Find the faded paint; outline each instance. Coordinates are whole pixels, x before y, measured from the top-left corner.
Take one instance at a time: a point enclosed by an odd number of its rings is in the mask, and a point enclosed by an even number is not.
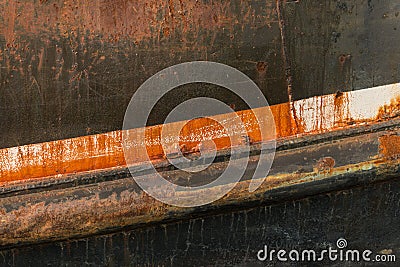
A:
[[[166,1],[122,0],[114,1],[94,0],[10,1],[0,0],[0,91],[1,119],[4,131],[0,135],[0,147],[3,148],[57,140],[92,134],[104,133],[120,129],[127,103],[139,86],[149,77],[160,70],[174,64],[196,60],[212,60],[238,68],[258,83],[262,92],[274,103],[287,102],[286,96],[280,92],[279,87],[284,84],[284,74],[281,70],[280,46],[275,4],[275,0],[235,1]],[[160,105],[160,115],[149,119],[149,125],[162,124],[165,113],[179,99],[174,96],[167,101],[169,105]],[[207,92],[208,96],[224,98],[226,103],[235,103],[239,111],[246,108],[243,104],[237,103],[234,96],[224,96],[216,87]],[[275,69],[269,72],[262,63],[257,73],[257,62],[264,62]],[[188,97],[197,93],[189,90]],[[31,126],[29,132],[24,129]],[[238,57],[231,57],[234,52]],[[266,90],[273,87],[275,91]]]
[[[122,166],[126,164],[121,143],[123,135],[121,131],[110,132],[110,133],[81,137],[77,138],[11,148],[0,150],[0,181],[5,182],[39,178],[58,175],[70,174],[88,171]],[[297,121],[298,128],[292,115],[289,104],[282,104],[270,107],[276,124],[276,137],[280,139],[302,135],[321,133],[325,132],[374,122],[382,119],[382,110],[388,110],[388,106],[393,105],[400,94],[400,84],[340,94],[341,101],[338,107],[337,94],[311,98],[294,102],[294,106],[301,121]],[[204,119],[198,119],[186,124],[180,132],[179,142],[190,152],[202,141],[211,139],[215,142],[217,150],[227,149],[231,145],[227,134],[216,121],[222,121],[229,115],[217,115],[216,120]],[[131,153],[135,154],[135,147],[146,147],[150,159],[157,161],[165,158],[161,142],[162,125],[145,128],[146,138],[140,144],[133,138],[133,149]],[[254,143],[271,140],[274,136],[269,135],[266,140],[261,140],[258,124],[252,110],[237,112],[242,121],[250,140]],[[141,163],[148,158],[138,152],[134,161],[130,160],[130,164]],[[173,142],[174,138],[168,138],[163,142],[167,144]],[[137,130],[130,130],[129,135],[135,136]],[[237,136],[245,133],[237,132]],[[174,123],[180,127],[181,123]]]
[[[231,15],[232,8],[230,1],[182,1],[178,0],[162,1],[139,1],[127,0],[109,1],[99,0],[35,1],[28,2],[12,0],[12,1],[0,1],[0,11],[6,19],[0,29],[0,34],[4,35],[7,42],[11,44],[15,41],[15,37],[22,34],[59,33],[65,37],[77,36],[88,33],[90,38],[104,37],[113,42],[126,38],[134,42],[139,42],[154,39],[170,38],[177,32],[185,33],[184,39],[193,34],[197,35],[203,30],[212,32],[218,29],[232,30],[235,25],[241,25],[242,21],[254,22],[259,19],[265,23],[271,22],[272,6],[272,1],[268,4],[270,12],[265,18],[256,17],[250,2],[241,1],[239,14],[243,14],[242,19]]]

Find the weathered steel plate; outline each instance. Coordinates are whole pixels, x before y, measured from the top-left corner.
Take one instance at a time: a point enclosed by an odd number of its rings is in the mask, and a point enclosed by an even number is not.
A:
[[[356,185],[386,180],[398,177],[400,163],[399,136],[398,124],[387,129],[383,128],[375,133],[355,133],[354,138],[341,135],[329,138],[336,141],[317,140],[312,144],[302,144],[299,148],[284,149],[278,152],[271,172],[266,181],[255,193],[248,193],[248,184],[258,160],[258,155],[250,157],[248,169],[241,182],[221,200],[207,206],[196,208],[181,208],[165,205],[152,198],[139,189],[127,170],[108,170],[83,173],[69,178],[78,182],[72,187],[58,187],[51,184],[32,184],[31,188],[24,191],[15,189],[4,193],[0,201],[0,244],[4,246],[57,240],[97,234],[109,231],[115,231],[124,227],[136,227],[173,220],[180,220],[187,217],[198,216],[205,213],[221,212],[225,209],[245,207],[281,200],[342,189]],[[161,170],[161,174],[172,178],[172,182],[184,185],[190,185],[207,182],[219,176],[225,169],[227,162],[222,161],[197,174],[192,174],[175,170]],[[196,196],[196,192],[191,193],[175,192],[175,197]],[[111,176],[115,174],[114,178],[106,182],[98,183],[102,176]],[[222,186],[209,189],[210,190],[222,190]],[[24,185],[28,186],[31,182],[25,180]],[[139,170],[135,175],[143,175]],[[79,181],[86,181],[79,186]]]
[[[365,90],[322,96],[279,105],[271,106],[271,110],[275,121],[277,138],[282,139],[325,133],[348,128],[352,128],[366,124],[373,124],[378,122],[392,119],[400,115],[399,99],[400,93],[400,83],[386,86]],[[125,159],[122,146],[122,131],[113,132],[45,143],[9,148],[0,150],[0,183],[22,180],[34,179],[52,176],[58,176],[62,179],[62,175],[102,169],[120,167],[125,165]],[[190,152],[206,135],[215,142],[218,150],[228,149],[230,145],[229,139],[216,121],[208,119],[199,119],[190,122],[181,130],[180,142],[184,144]],[[146,129],[146,141],[137,145],[146,147],[150,159],[155,162],[164,160],[164,153],[161,144],[161,136],[162,126],[153,126]],[[271,136],[266,140],[261,140],[258,123],[251,110],[238,112],[253,143],[264,142],[276,137]],[[146,160],[145,156],[138,153],[136,161],[131,163],[139,163]],[[131,130],[133,136],[136,130]]]
[[[179,63],[196,60],[208,60],[227,64],[239,69],[256,82],[272,105],[315,96],[368,88],[399,82],[400,38],[398,32],[400,6],[397,0],[362,0],[286,1],[267,0],[165,1],[123,0],[115,1],[55,0],[7,1],[0,1],[0,118],[1,124],[0,147],[4,148],[120,130],[125,110],[132,95],[145,80],[166,67]],[[240,110],[247,109],[246,105],[234,95],[215,87],[202,85],[180,88],[163,98],[150,118],[150,125],[162,124],[169,111],[183,100],[198,96],[216,97]]]

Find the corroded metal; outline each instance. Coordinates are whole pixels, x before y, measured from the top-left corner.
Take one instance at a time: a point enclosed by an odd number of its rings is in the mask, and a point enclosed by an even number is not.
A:
[[[293,102],[294,113],[290,112],[290,104],[281,104],[270,107],[276,124],[276,134],[278,139],[323,133],[366,124],[372,124],[378,121],[391,119],[399,115],[397,99],[400,94],[400,84],[396,84],[373,89],[323,96]],[[125,166],[125,160],[122,145],[122,131],[115,131],[110,133],[87,136],[77,138],[11,148],[0,150],[0,182],[6,182],[69,174]],[[187,151],[192,151],[204,137],[214,141],[218,150],[228,149],[231,144],[222,127],[213,120],[205,119],[198,119],[187,123],[181,132],[180,141]],[[146,128],[146,141],[137,140],[139,146],[146,146],[149,158],[156,162],[164,159],[164,153],[161,144],[161,137],[162,125]],[[269,140],[261,140],[258,124],[252,110],[237,112],[253,143],[264,142]],[[144,155],[137,153],[137,157],[135,162],[139,163],[147,159]],[[130,134],[134,135],[136,130],[130,130]],[[226,115],[218,115],[221,119]],[[369,101],[368,106],[365,101]]]
[[[292,198],[297,195],[306,195],[314,190],[321,192],[347,187],[351,184],[366,183],[371,179],[375,181],[390,179],[398,175],[400,163],[398,159],[388,158],[382,147],[385,147],[388,131],[380,131],[375,133],[358,135],[330,142],[308,145],[302,148],[283,150],[277,153],[275,164],[266,182],[254,193],[248,193],[250,175],[246,175],[233,191],[220,200],[206,207],[187,209],[168,206],[158,202],[141,191],[127,173],[125,177],[112,181],[62,189],[40,190],[35,193],[29,191],[23,194],[6,196],[0,199],[1,213],[0,230],[0,242],[3,246],[80,237],[119,229],[125,227],[136,227],[173,220],[178,220],[201,213],[209,211],[222,210],[226,207],[251,205],[277,198]],[[177,171],[163,171],[162,174],[173,178],[173,182],[191,181],[206,182],[221,173],[226,166],[226,162],[214,163],[208,170],[199,175],[183,174]],[[328,157],[336,162],[326,167],[320,169],[319,162],[325,161]],[[250,158],[249,173],[257,163],[257,155]],[[399,138],[392,138],[391,142],[398,147]],[[187,193],[177,193],[174,197],[188,197]],[[306,186],[308,190],[297,190]],[[217,187],[208,190],[221,190]],[[81,175],[90,175],[89,172]],[[399,128],[394,128],[396,133]]]
[[[391,135],[387,135],[380,137],[380,146],[381,152],[386,158],[391,159],[395,159],[400,157],[400,136],[396,134],[399,134],[397,133],[392,133]]]
[[[120,129],[127,104],[136,90],[145,80],[166,67],[187,61],[204,60],[220,62],[239,69],[255,81],[271,104],[278,104],[311,97],[363,89],[399,82],[398,63],[400,59],[398,26],[400,9],[396,1],[328,0],[323,3],[313,0],[291,1],[276,0],[234,1],[219,0],[213,1],[166,1],[123,0],[113,1],[58,0],[0,1],[0,118],[2,125],[0,136],[0,148],[17,146],[109,132]],[[193,85],[187,88],[182,88],[162,99],[149,120],[150,125],[162,124],[169,111],[183,100],[199,96],[215,97],[242,111],[247,107],[236,97],[218,88],[201,85]],[[292,110],[282,105],[282,116],[302,117]]]
[[[398,36],[399,7],[395,1],[315,1],[311,0],[293,1],[258,0],[254,1],[66,1],[0,1],[0,96],[2,128],[0,147],[11,147],[0,149],[0,247],[11,247],[91,236],[185,219],[200,218],[238,208],[248,208],[345,189],[361,184],[398,179],[400,170],[399,107],[400,88],[398,82]],[[126,168],[121,144],[122,132],[118,131],[128,101],[140,84],[159,70],[176,63],[194,60],[210,60],[226,63],[243,71],[255,81],[273,105],[271,109],[277,126],[278,152],[270,175],[265,183],[254,193],[248,193],[248,173],[233,191],[217,202],[201,208],[185,209],[168,206],[154,200],[137,187]],[[220,126],[209,120],[201,119],[188,123],[182,133],[181,146],[189,157],[198,151],[198,144],[206,134],[217,144],[220,160],[200,175],[182,174],[167,164],[161,147],[160,133],[163,126],[151,126],[146,129],[148,137],[142,144],[161,173],[177,184],[204,183],[219,175],[226,166],[227,151],[231,145],[221,134]],[[201,87],[215,97],[221,97],[236,110],[246,126],[252,147],[252,155],[248,172],[252,171],[257,162],[261,139],[252,112],[244,108],[235,97],[225,95],[220,89]],[[156,112],[161,118],[176,102],[176,97],[169,95]],[[195,97],[198,87],[192,87],[180,95]],[[143,175],[142,159],[139,154],[136,175]],[[159,123],[160,118],[150,118],[153,124]],[[382,42],[385,47],[388,53],[381,52]],[[181,192],[175,197],[189,197]]]
[[[93,1],[80,0],[18,1],[0,1],[0,102],[3,130],[0,134],[0,148],[10,147],[108,132],[120,129],[127,104],[134,93],[144,81],[162,69],[178,63],[197,60],[215,61],[233,66],[244,72],[260,85],[261,89],[274,104],[288,101],[285,92],[277,88],[285,88],[285,75],[281,66],[282,58],[275,0],[239,1],[182,1],[178,0],[150,1],[143,0]],[[206,92],[209,97],[215,97],[235,106],[237,110],[247,109],[234,95],[228,95],[219,88],[200,85],[185,89],[176,95],[194,97],[201,91]],[[178,99],[175,95],[165,98],[155,110],[158,115],[148,118],[151,125],[161,124],[169,109],[175,107]],[[275,87],[274,93],[267,89]]]

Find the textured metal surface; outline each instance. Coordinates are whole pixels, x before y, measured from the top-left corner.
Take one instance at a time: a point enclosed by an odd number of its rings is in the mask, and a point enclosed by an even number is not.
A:
[[[309,197],[278,202],[273,204],[233,212],[227,211],[218,215],[194,218],[133,230],[126,230],[118,233],[88,237],[76,240],[70,240],[4,250],[0,251],[0,266],[7,266],[184,266],[286,266],[281,262],[257,262],[257,253],[266,244],[271,249],[322,249],[333,246],[338,238],[346,238],[351,249],[369,249],[375,253],[390,250],[398,257],[400,252],[398,236],[400,220],[399,212],[400,178],[388,182],[368,185],[325,194],[321,194]],[[336,262],[313,262],[313,266],[358,266],[364,263]],[[310,266],[310,263],[300,262],[292,266]],[[381,266],[398,266],[397,262],[378,265]],[[377,266],[377,263],[366,263],[362,266]]]
[[[398,122],[400,113],[399,98],[399,39],[398,29],[400,5],[398,1],[359,0],[241,1],[83,1],[35,1],[0,1],[0,147],[9,147],[0,151],[0,265],[79,265],[83,262],[94,265],[188,265],[195,260],[201,265],[216,263],[241,264],[256,263],[254,253],[266,241],[307,248],[309,243],[322,245],[345,235],[361,248],[368,246],[376,251],[390,247],[398,251],[398,230],[400,145]],[[220,201],[201,208],[183,209],[163,205],[142,192],[135,184],[126,168],[121,145],[121,128],[124,111],[131,96],[144,80],[165,67],[190,60],[211,60],[228,64],[244,72],[257,83],[270,102],[277,127],[279,148],[269,179],[253,194],[248,193],[248,181],[257,162],[260,137],[250,111],[240,111],[252,141],[253,156],[243,181]],[[185,134],[181,137],[188,150],[196,146],[205,131],[216,141],[221,158],[212,167],[197,175],[185,174],[169,167],[159,146],[161,126],[148,127],[149,141],[144,143],[160,172],[178,184],[204,183],[219,175],[226,166],[226,150],[231,145],[219,135],[218,125],[210,126],[208,120],[198,120],[187,126],[187,132],[195,133],[196,138],[187,142]],[[150,118],[150,124],[160,124],[169,110],[182,100],[198,96],[217,97],[238,110],[245,110],[246,106],[235,96],[212,86],[201,85],[179,88],[160,102]],[[143,174],[139,164],[137,175]]]
[[[399,27],[399,0],[314,1],[310,0],[293,1],[258,0],[234,1],[219,0],[215,1],[136,1],[126,0],[114,1],[54,0],[8,1],[2,0],[0,4],[0,118],[2,129],[0,136],[0,147],[9,147],[113,131],[121,128],[124,113],[131,96],[145,80],[163,68],[182,62],[197,60],[209,60],[228,64],[244,72],[259,85],[271,104],[285,103],[292,99],[299,99],[345,91],[362,89],[399,82]],[[181,101],[198,96],[216,97],[240,110],[247,109],[246,105],[235,96],[222,89],[204,85],[179,88],[162,99],[148,122],[153,125],[162,124],[168,112]],[[282,109],[282,114],[287,116],[289,111]]]
[[[367,124],[375,124],[381,121],[389,121],[400,115],[398,98],[400,94],[400,83],[372,89],[315,97],[298,101],[291,104],[287,103],[272,106],[271,110],[275,121],[277,138],[282,139],[333,132],[342,129],[358,127]],[[62,175],[125,166],[125,160],[122,147],[122,131],[113,132],[45,143],[9,148],[0,150],[0,184],[12,181],[35,179],[53,176],[63,178]],[[215,141],[218,150],[228,149],[232,145],[220,125],[213,120],[205,119],[199,119],[187,123],[181,132],[180,141],[189,152],[205,138]],[[146,146],[149,156],[155,163],[164,160],[164,154],[161,144],[162,125],[146,128],[146,141],[137,140],[137,146]],[[251,110],[238,112],[249,136],[253,143],[263,142],[276,138],[269,135],[266,140],[261,140],[258,123]],[[135,162],[139,164],[146,159],[145,155],[136,152],[137,156]],[[135,136],[135,130],[131,130],[130,135]],[[168,137],[164,140],[168,145]],[[218,115],[222,118],[226,115]]]
[[[112,131],[121,129],[125,110],[132,95],[144,81],[162,69],[178,63],[196,60],[209,60],[231,65],[244,72],[257,82],[272,103],[287,102],[285,75],[282,65],[281,43],[275,1],[224,1],[166,1],[133,1],[129,0],[113,1],[70,1],[50,0],[14,1],[1,1],[0,60],[1,67],[0,82],[0,99],[2,130],[0,137],[0,148]],[[200,85],[180,88],[161,101],[150,118],[150,125],[161,124],[170,110],[181,100],[197,96],[215,97],[235,106],[238,110],[247,108],[237,97],[218,87]]]
[[[234,208],[242,208],[272,202],[342,189],[352,186],[375,181],[392,179],[398,175],[400,163],[398,159],[388,158],[382,147],[385,147],[385,136],[398,133],[398,128],[394,128],[390,131],[381,131],[374,133],[358,135],[333,141],[286,150],[278,152],[271,173],[265,183],[254,193],[248,193],[249,180],[257,163],[258,156],[253,156],[243,179],[236,188],[222,199],[204,207],[187,209],[168,206],[158,202],[141,191],[126,171],[119,179],[102,183],[93,182],[86,185],[63,188],[44,188],[37,190],[28,190],[22,194],[4,195],[0,200],[0,244],[4,246],[74,238],[113,231],[126,227],[141,227],[184,218],[225,211]],[[173,170],[160,172],[175,183],[185,185],[208,182],[218,176],[225,169],[227,162],[215,163],[206,170],[197,174],[192,174]],[[187,197],[191,194],[176,192],[176,197]],[[397,145],[399,139],[392,137],[391,141]],[[220,186],[208,190],[221,190]],[[88,177],[95,174],[85,173]],[[320,162],[329,162],[322,166]],[[119,175],[116,169],[114,175]],[[104,175],[99,171],[98,176]]]
[[[398,82],[400,73],[400,67],[399,63],[400,47],[393,44],[400,41],[399,27],[400,21],[400,0],[351,0],[329,1],[301,0],[299,1],[288,1],[283,10],[286,24],[286,43],[288,51],[288,57],[291,62],[291,70],[294,99],[301,99],[312,96],[333,93],[337,91],[350,91]]]

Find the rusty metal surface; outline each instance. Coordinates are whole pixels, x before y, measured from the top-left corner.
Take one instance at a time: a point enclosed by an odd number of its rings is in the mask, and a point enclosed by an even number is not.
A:
[[[73,240],[69,240],[0,250],[0,266],[172,266],[219,266],[283,266],[282,262],[276,260],[269,262],[258,262],[256,253],[266,244],[272,249],[313,249],[333,247],[339,238],[346,238],[351,249],[365,250],[369,249],[375,253],[392,253],[398,257],[400,250],[398,235],[400,220],[399,213],[400,179],[394,179],[389,181],[351,188],[342,191],[319,194],[304,198],[276,202],[269,205],[248,208],[243,210],[229,211],[211,216],[198,217],[137,229],[125,229],[120,232],[95,236]],[[352,263],[323,261],[313,263],[313,266],[330,266],[339,267],[344,265],[355,266],[362,265],[362,263]],[[396,263],[379,264],[379,266],[397,266]],[[374,262],[363,265],[374,267],[378,264]],[[295,265],[305,266],[310,265],[302,262]]]
[[[167,223],[275,203],[348,188],[379,181],[395,182],[399,178],[400,152],[398,129],[400,84],[393,84],[399,80],[398,22],[400,5],[395,1],[338,1],[334,0],[316,1],[168,1],[33,1],[0,1],[0,103],[2,130],[0,137],[0,151],[0,247],[6,248],[78,238]],[[257,152],[252,158],[245,177],[232,192],[216,203],[197,209],[182,209],[163,205],[143,193],[129,176],[122,153],[120,128],[127,103],[134,92],[143,81],[164,67],[190,60],[211,60],[229,64],[244,72],[257,83],[270,102],[277,127],[280,148],[268,180],[253,194],[248,193],[248,180],[257,161]],[[176,94],[180,95],[179,101],[202,95],[219,98],[234,107],[246,123],[255,152],[261,140],[250,111],[235,97],[217,88],[202,85],[180,89],[160,102],[149,121],[157,125],[176,103]],[[203,183],[218,175],[227,166],[223,159],[198,176],[167,169],[160,145],[161,125],[147,128],[149,138],[147,148],[155,164],[161,166],[159,171],[177,183]],[[198,120],[187,126],[187,133],[194,133],[198,138],[207,129],[222,156],[231,145],[220,135],[218,125],[210,125],[208,120]],[[182,139],[187,151],[193,151],[199,140],[186,142],[184,132]],[[15,255],[12,249],[0,255]],[[372,89],[344,92],[373,87]]]
[[[48,189],[17,195],[3,196],[0,200],[1,212],[0,231],[0,242],[2,246],[29,244],[41,241],[52,241],[92,235],[110,231],[116,231],[125,227],[138,227],[196,216],[218,212],[236,207],[246,207],[270,201],[275,201],[347,188],[351,186],[390,179],[398,176],[400,163],[398,159],[388,158],[382,153],[383,139],[388,134],[387,130],[353,137],[278,152],[275,163],[267,180],[256,192],[249,194],[248,188],[251,171],[257,163],[257,156],[252,157],[246,175],[236,188],[222,199],[210,205],[199,208],[185,209],[168,206],[154,200],[139,189],[131,178],[122,177],[118,180],[72,187],[64,189]],[[219,162],[200,174],[193,175],[176,171],[164,171],[163,174],[174,178],[174,182],[195,181],[201,182],[219,175],[224,169],[227,162]],[[318,168],[319,160],[334,159],[335,165]],[[391,141],[397,143],[398,138]],[[219,187],[211,190],[220,190]]]
[[[393,158],[395,159],[400,157],[400,145],[399,147],[400,141],[400,136],[396,134],[398,134],[399,133],[394,133],[391,135],[387,135],[380,137],[380,146],[381,152],[385,157],[389,159]]]
[[[51,0],[14,1],[0,1],[0,89],[2,93],[0,99],[2,130],[0,137],[0,147],[8,147],[120,130],[125,110],[132,95],[145,80],[159,71],[174,64],[196,60],[215,61],[231,65],[243,71],[257,82],[272,104],[287,102],[285,76],[282,65],[281,48],[275,1],[178,1],[133,1],[129,0],[113,1],[69,1]],[[176,100],[200,96],[216,97],[240,110],[247,108],[235,95],[216,87],[200,85],[181,88],[161,101],[150,119],[150,125],[162,124],[166,114],[177,104]]]
[[[243,123],[250,138],[254,144],[267,141],[275,138],[284,139],[332,132],[343,129],[357,127],[368,124],[375,124],[381,121],[389,121],[395,119],[398,114],[398,97],[400,93],[400,83],[374,89],[315,97],[298,101],[271,106],[272,113],[276,127],[276,136],[268,136],[266,140],[262,140],[254,113],[258,110],[249,110],[237,112]],[[113,132],[45,143],[9,148],[0,150],[0,185],[12,181],[25,180],[56,176],[62,179],[62,175],[111,168],[122,167],[126,165],[122,146],[122,131]],[[231,143],[220,125],[213,120],[203,118],[188,122],[181,131],[180,142],[185,148],[185,152],[192,153],[194,148],[205,138],[213,139],[219,151],[230,148]],[[154,163],[164,160],[164,153],[161,144],[161,133],[164,126],[160,125],[146,128],[146,140],[142,142],[138,140],[137,146],[146,146],[149,157]],[[130,163],[140,163],[146,160],[145,154],[137,153],[135,161]],[[135,135],[135,129],[129,131],[129,134]],[[222,118],[226,115],[218,115],[218,118]]]
[[[182,62],[197,60],[217,61],[238,68],[257,83],[271,104],[285,103],[294,100],[346,91],[368,88],[399,82],[399,36],[397,27],[400,21],[398,0],[365,0],[283,1],[277,0],[235,1],[218,0],[214,1],[136,1],[126,0],[114,1],[54,0],[8,1],[2,0],[0,5],[0,117],[2,128],[0,135],[0,148],[9,147],[114,131],[121,128],[124,113],[129,100],[138,87],[148,78],[163,68]],[[235,96],[219,88],[202,85],[181,88],[163,98],[148,121],[152,125],[161,124],[170,110],[182,101],[197,96],[216,97],[240,110],[246,109],[246,105]],[[282,115],[287,117],[291,111],[282,107]]]

